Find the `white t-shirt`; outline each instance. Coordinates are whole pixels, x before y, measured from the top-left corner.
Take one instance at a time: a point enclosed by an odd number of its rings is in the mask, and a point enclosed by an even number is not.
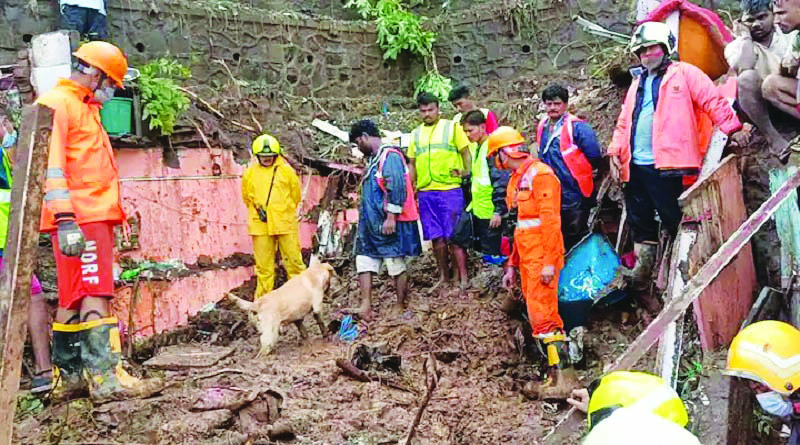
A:
[[[60,7],[63,7],[65,5],[69,5],[87,8],[92,9],[99,11],[102,15],[106,15],[105,0],[59,0]]]
[[[753,41],[758,56],[761,49],[765,50],[775,56],[771,64],[774,64],[776,60],[779,63],[791,49],[797,35],[797,31],[793,31],[789,33],[785,34],[776,26],[771,43],[768,47]],[[724,50],[724,55],[729,65],[732,66],[736,65],[741,55],[742,47],[745,41],[750,40],[749,36],[740,36],[726,46]]]

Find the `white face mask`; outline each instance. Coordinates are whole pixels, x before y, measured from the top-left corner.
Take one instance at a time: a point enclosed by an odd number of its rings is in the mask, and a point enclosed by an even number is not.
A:
[[[113,87],[104,87],[106,88],[97,89],[94,94],[96,102],[103,104],[109,101],[113,98],[116,89]]]
[[[762,393],[756,395],[756,398],[759,404],[764,411],[772,415],[779,417],[783,417],[791,415],[794,410],[792,403],[784,398],[782,395],[774,391]]]
[[[17,137],[17,132],[14,130],[10,131],[7,131],[4,136],[2,140],[2,148],[7,149],[11,147],[16,143]]]

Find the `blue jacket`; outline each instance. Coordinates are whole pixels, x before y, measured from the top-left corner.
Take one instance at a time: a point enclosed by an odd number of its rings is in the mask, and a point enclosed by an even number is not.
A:
[[[583,196],[576,181],[571,174],[563,159],[559,146],[562,117],[555,127],[556,136],[550,139],[550,129],[545,126],[539,146],[539,156],[542,161],[553,169],[561,184],[561,207],[565,209],[573,209],[579,207],[583,202]],[[592,128],[587,122],[575,122],[573,129],[574,143],[579,147],[593,167],[597,166],[602,157],[602,151]],[[549,141],[549,147],[544,147]]]

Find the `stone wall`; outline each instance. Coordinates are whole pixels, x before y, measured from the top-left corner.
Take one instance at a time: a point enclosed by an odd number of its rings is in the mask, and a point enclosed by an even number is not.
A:
[[[241,3],[216,1],[108,0],[111,39],[128,53],[134,65],[164,55],[176,57],[192,67],[195,83],[216,88],[228,85],[231,76],[248,83],[243,88],[248,92],[280,91],[301,97],[358,97],[375,94],[401,96],[410,96],[414,81],[424,70],[423,62],[404,57],[392,62],[384,62],[371,24],[360,21],[344,21],[314,14],[331,12],[345,17],[348,11],[320,0],[317,11],[292,2],[285,5],[300,11],[276,12],[277,8],[259,9],[250,5],[267,8],[276,3],[272,0],[248,0]],[[477,3],[469,9],[450,7],[447,14],[436,17],[431,24],[441,31],[435,50],[440,71],[458,80],[474,84],[546,72],[584,62],[597,46],[596,40],[576,29],[570,18],[577,13],[620,31],[629,31],[631,15],[627,4],[618,5],[610,0],[573,0],[562,2],[535,2]],[[13,63],[15,51],[35,34],[55,29],[57,25],[57,2],[40,0],[32,11],[28,0],[6,0],[0,7],[0,64]],[[432,12],[441,6],[429,5]]]

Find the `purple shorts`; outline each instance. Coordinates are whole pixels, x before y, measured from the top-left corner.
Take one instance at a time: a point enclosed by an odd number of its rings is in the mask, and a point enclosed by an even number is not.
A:
[[[32,275],[31,280],[31,295],[35,295],[43,293],[43,290],[40,283],[38,279],[35,275]],[[4,270],[4,260],[2,256],[0,256],[0,275]]]
[[[456,224],[464,209],[464,199],[461,187],[444,191],[420,191],[418,194],[420,217],[423,229],[424,240],[430,240],[441,238],[450,239],[453,234]]]

